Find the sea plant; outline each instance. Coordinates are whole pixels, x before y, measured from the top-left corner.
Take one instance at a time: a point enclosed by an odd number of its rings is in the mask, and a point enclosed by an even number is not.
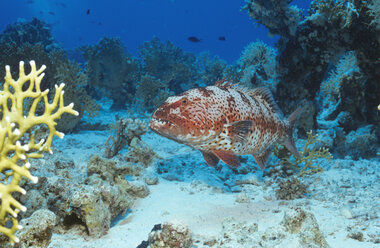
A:
[[[294,171],[298,172],[298,176],[303,177],[301,176],[308,175],[318,173],[323,171],[323,169],[317,161],[319,159],[325,159],[329,160],[333,158],[328,148],[320,147],[316,148],[315,144],[321,140],[317,139],[318,134],[314,134],[310,130],[307,134],[307,139],[302,151],[299,152],[301,156],[295,157],[289,153],[284,153],[282,148],[277,147],[274,150],[274,154],[281,159],[280,162],[283,166],[292,168]]]

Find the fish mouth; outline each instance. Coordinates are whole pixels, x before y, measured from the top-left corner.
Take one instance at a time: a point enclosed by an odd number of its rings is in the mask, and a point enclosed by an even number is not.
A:
[[[170,134],[170,128],[173,128],[178,126],[174,123],[164,119],[152,118],[149,124],[150,129],[155,133],[156,133],[162,136],[171,140],[173,140],[180,143],[183,143],[183,141],[179,140],[177,136],[176,138],[176,135]]]
[[[153,131],[162,129],[163,128],[173,127],[177,125],[165,119],[153,118],[152,118],[149,124],[149,126]]]

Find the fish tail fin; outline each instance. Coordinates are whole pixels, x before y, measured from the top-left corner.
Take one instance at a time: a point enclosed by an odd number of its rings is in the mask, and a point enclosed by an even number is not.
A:
[[[299,157],[300,157],[300,155],[297,150],[295,144],[293,137],[293,133],[297,122],[301,113],[302,113],[302,108],[297,108],[288,118],[289,127],[286,139],[284,143],[285,146],[294,156]]]

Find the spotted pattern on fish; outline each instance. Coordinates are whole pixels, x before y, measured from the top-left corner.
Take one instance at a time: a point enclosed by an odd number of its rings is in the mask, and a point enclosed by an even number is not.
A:
[[[153,113],[150,123],[150,129],[164,136],[202,151],[205,159],[209,165],[214,166],[220,159],[231,166],[241,165],[235,155],[252,154],[260,167],[264,168],[266,160],[274,143],[281,142],[294,154],[298,156],[292,136],[295,123],[301,111],[297,109],[288,119],[284,119],[280,110],[276,104],[270,91],[266,88],[247,89],[224,81],[219,81],[213,86],[191,89],[177,96],[169,97],[164,104]]]

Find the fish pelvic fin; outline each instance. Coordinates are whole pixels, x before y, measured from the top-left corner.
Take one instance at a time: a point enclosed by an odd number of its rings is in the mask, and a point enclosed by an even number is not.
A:
[[[217,150],[215,150],[211,152],[218,158],[228,165],[232,167],[238,167],[240,166],[240,162],[238,157],[236,155],[229,151]]]
[[[300,155],[297,150],[294,142],[293,135],[294,130],[297,122],[301,113],[302,113],[302,108],[298,108],[288,117],[289,129],[284,144],[285,146],[294,156],[299,157],[300,157]]]
[[[211,167],[215,167],[218,163],[219,162],[219,158],[212,153],[211,152],[203,151],[202,151],[203,156],[205,161],[207,165]]]

